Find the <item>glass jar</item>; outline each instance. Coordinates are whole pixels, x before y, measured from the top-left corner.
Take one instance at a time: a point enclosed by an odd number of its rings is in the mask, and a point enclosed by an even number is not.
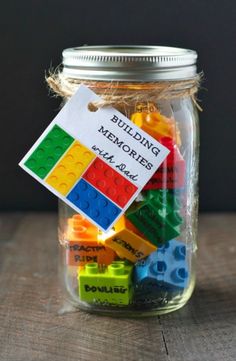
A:
[[[166,313],[182,307],[189,299],[194,290],[198,202],[198,193],[197,188],[198,174],[199,141],[198,118],[194,96],[196,92],[199,78],[196,72],[196,52],[184,49],[164,47],[132,46],[87,46],[71,49],[66,49],[63,53],[63,69],[56,79],[60,86],[60,94],[68,98],[75,92],[80,83],[84,83],[102,97],[115,94],[115,101],[111,101],[111,105],[119,110],[134,123],[169,149],[170,153],[129,208],[107,234],[92,224],[82,215],[77,213],[64,202],[59,201],[59,235],[61,255],[61,277],[67,298],[76,306],[86,311],[121,316],[142,316]]]

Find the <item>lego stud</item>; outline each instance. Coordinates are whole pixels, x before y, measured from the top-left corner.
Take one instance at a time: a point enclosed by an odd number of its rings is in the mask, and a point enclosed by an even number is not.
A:
[[[158,261],[156,262],[151,264],[150,267],[150,272],[154,274],[155,275],[162,275],[166,272],[167,268],[167,266],[165,262],[163,261]]]
[[[186,269],[184,268],[176,268],[171,274],[171,278],[177,283],[181,283],[185,281],[188,277],[188,273]]]
[[[73,214],[73,219],[77,222],[79,223],[80,221],[82,223],[85,219],[86,218],[82,215],[80,214],[75,214],[74,216]]]
[[[77,234],[82,234],[86,232],[87,230],[87,228],[81,225],[78,225],[74,227],[76,231]]]
[[[112,265],[117,264],[118,264],[121,265],[119,264],[125,265],[125,261],[121,260],[116,260],[118,261],[114,261],[113,260]]]
[[[141,267],[146,267],[147,265],[147,260],[146,259],[143,259],[139,260],[136,264],[136,266]]]
[[[158,247],[158,252],[165,253],[170,246],[169,240],[168,242],[165,243],[165,244]]]
[[[85,267],[87,274],[97,274],[98,272],[98,264],[96,263],[87,263]]]
[[[177,260],[185,260],[186,254],[186,249],[185,245],[181,246],[178,246],[175,248],[174,255]]]
[[[108,268],[109,272],[113,275],[120,275],[124,274],[125,270],[124,264],[119,263],[115,263],[108,266]]]
[[[169,222],[171,222],[174,226],[178,225],[182,223],[182,219],[178,213],[176,212],[174,212],[170,214],[167,217]]]
[[[181,204],[180,199],[176,196],[172,198],[173,205],[173,209],[179,210],[181,206]]]
[[[157,197],[156,199],[154,195],[149,196],[150,200],[151,198],[153,203],[154,204],[160,208],[160,206],[166,207],[167,205],[167,197],[162,194],[157,195]]]

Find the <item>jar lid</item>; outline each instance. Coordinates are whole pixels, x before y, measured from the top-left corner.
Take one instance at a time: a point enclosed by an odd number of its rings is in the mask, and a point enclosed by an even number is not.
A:
[[[157,81],[161,80],[164,81],[192,79],[196,74],[196,67],[197,53],[192,50],[172,47],[156,46],[126,46],[85,46],[66,49],[63,52],[63,74],[67,77],[91,80],[110,81]]]

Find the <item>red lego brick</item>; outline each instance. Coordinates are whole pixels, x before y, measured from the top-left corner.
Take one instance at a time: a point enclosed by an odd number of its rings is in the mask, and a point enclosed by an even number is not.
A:
[[[96,158],[91,164],[83,176],[83,178],[100,191],[111,200],[121,207],[125,206],[136,191],[137,187],[100,159]]]
[[[160,139],[160,143],[167,147],[171,151],[167,157],[160,167],[156,171],[153,176],[147,183],[142,190],[159,189],[172,189],[183,188],[185,181],[185,161],[181,155],[179,150],[176,144],[174,143],[172,138],[168,137],[164,137]]]

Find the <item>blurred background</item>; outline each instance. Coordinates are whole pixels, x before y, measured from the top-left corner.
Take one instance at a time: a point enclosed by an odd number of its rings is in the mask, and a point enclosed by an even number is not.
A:
[[[199,92],[200,103],[204,110],[200,115],[201,135],[200,179],[200,211],[236,211],[236,155],[235,146],[236,122],[235,118],[236,106],[235,96],[236,38],[236,1],[170,0],[161,1],[155,0],[125,0],[114,1],[102,0],[98,1],[28,0],[20,1],[12,0],[1,4],[0,22],[1,32],[1,55],[0,59],[1,79],[1,104],[0,108],[1,124],[1,171],[0,204],[1,210],[55,210],[57,205],[57,199],[31,177],[18,167],[18,163],[59,110],[60,99],[50,98],[45,81],[45,72],[51,67],[57,66],[61,61],[61,53],[64,48],[84,45],[109,45],[114,44],[141,45],[162,45],[191,48],[197,51],[199,56],[198,69],[204,71],[205,79],[203,85],[204,89]]]

